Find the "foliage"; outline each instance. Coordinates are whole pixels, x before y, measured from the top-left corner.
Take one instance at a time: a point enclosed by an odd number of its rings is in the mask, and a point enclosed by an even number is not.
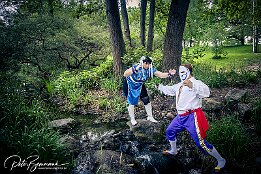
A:
[[[231,66],[230,68],[218,68],[212,64],[203,63],[205,64],[200,63],[202,64],[194,64],[193,70],[193,74],[199,79],[203,81],[211,87],[222,88],[220,87],[231,86],[235,86],[244,85],[250,82],[254,83],[257,82],[258,77],[258,73],[243,69],[245,68],[239,68]]]
[[[206,47],[196,47],[193,49],[191,55],[189,52],[189,47],[186,47],[185,50],[185,55],[182,55],[182,59],[191,64],[194,64],[195,60],[193,59],[199,59],[203,58],[206,54]]]
[[[147,56],[146,55],[152,58],[153,60],[153,67],[157,69],[157,70],[161,69],[162,63],[162,54],[161,49],[156,49],[152,52],[148,53],[144,47],[136,47],[138,48],[134,48],[128,51],[123,58],[124,67],[127,68],[131,67],[131,66],[140,62],[140,58],[143,56]]]
[[[20,155],[22,159],[25,159],[31,155],[39,155],[41,162],[56,162],[57,160],[61,163],[66,163],[70,161],[69,154],[67,150],[67,144],[60,141],[60,135],[56,131],[49,129],[47,124],[54,114],[49,109],[49,105],[41,100],[39,96],[39,91],[35,90],[35,87],[24,82],[22,78],[10,72],[7,73],[1,72],[0,76],[2,80],[0,87],[0,95],[2,96],[0,100],[0,113],[2,117],[0,121],[0,144],[1,160],[13,154]]]
[[[124,55],[123,60],[124,66],[129,67],[133,66],[132,65],[140,62],[140,58],[143,56],[149,55],[149,54],[144,47],[136,47],[138,48],[134,48],[130,50]]]
[[[99,100],[99,108],[106,111],[106,112],[120,114],[125,112],[126,111],[126,107],[125,102],[123,98],[118,96],[113,96],[115,97],[100,97]]]
[[[194,44],[198,45],[200,41],[202,41],[206,32],[206,30],[208,30],[209,25],[209,21],[208,19],[210,15],[209,9],[208,6],[207,1],[197,0],[193,0],[195,1],[191,1],[190,4],[187,14],[186,24],[184,32],[184,39],[186,40],[193,41],[193,45]]]
[[[229,83],[226,77],[225,72],[221,69],[217,70],[216,67],[210,64],[197,64],[193,66],[193,73],[196,78],[201,80],[205,83],[208,84],[209,87],[219,87],[217,88],[223,87],[228,85]]]
[[[212,47],[212,53],[215,55],[211,58],[216,59],[220,59],[222,55],[225,56],[227,55],[227,52],[225,52],[223,46],[218,46],[220,45],[216,44]]]
[[[101,80],[101,89],[103,89],[107,91],[109,93],[115,94],[121,87],[122,83],[121,80],[115,77],[110,77],[112,78],[106,78]]]
[[[259,100],[260,101],[256,101],[254,104],[253,110],[252,113],[252,120],[255,125],[255,130],[258,135],[261,135],[261,119],[260,115],[261,111],[261,101]]]
[[[70,103],[72,107],[78,104],[79,101],[81,101],[81,96],[84,95],[84,92],[89,89],[93,89],[99,87],[101,79],[105,78],[109,76],[108,72],[111,72],[112,66],[112,60],[109,56],[106,61],[101,64],[97,67],[90,69],[92,70],[74,71],[65,71],[60,74],[57,79],[52,80],[48,86],[52,86],[53,87],[48,87],[53,89],[53,93],[60,95],[63,97],[68,98]]]
[[[210,123],[211,128],[208,132],[208,135],[207,140],[213,144],[219,150],[221,154],[224,154],[224,157],[229,159],[232,160],[241,160],[245,158],[245,157],[249,152],[247,151],[250,144],[250,139],[245,129],[238,119],[237,119],[233,116],[223,116],[220,120],[216,120]]]

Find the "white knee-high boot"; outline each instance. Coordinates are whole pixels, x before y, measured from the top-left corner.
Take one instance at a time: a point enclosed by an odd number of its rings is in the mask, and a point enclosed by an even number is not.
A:
[[[131,120],[130,119],[132,126],[133,124],[133,126],[137,124],[137,121],[135,120],[134,109],[134,105],[130,105],[127,107],[129,115]]]
[[[176,144],[176,140],[173,141],[169,140],[171,147],[172,148],[168,151],[167,152],[173,155],[176,155],[178,153]]]
[[[223,158],[222,157],[215,148],[213,145],[213,148],[211,152],[208,153],[215,158],[216,158],[216,159],[218,163],[218,166],[217,164],[216,169],[219,169],[224,168],[225,164],[226,164],[226,160]]]
[[[148,120],[152,122],[157,123],[158,121],[153,118],[152,112],[152,108],[151,103],[147,103],[149,104],[145,105],[145,109],[148,116],[147,119]]]

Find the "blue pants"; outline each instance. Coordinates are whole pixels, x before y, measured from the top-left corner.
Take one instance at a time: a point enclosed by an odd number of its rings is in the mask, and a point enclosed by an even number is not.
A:
[[[171,123],[166,130],[166,136],[168,140],[173,141],[177,138],[176,137],[177,133],[184,131],[186,129],[190,134],[197,146],[204,154],[208,154],[213,148],[214,147],[210,144],[204,139],[202,139],[199,133],[198,125],[196,120],[196,113],[194,112],[186,116],[182,116],[178,115],[173,119]]]

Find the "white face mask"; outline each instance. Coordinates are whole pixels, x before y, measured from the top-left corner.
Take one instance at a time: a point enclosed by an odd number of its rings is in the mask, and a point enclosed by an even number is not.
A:
[[[179,69],[179,76],[182,82],[189,78],[190,74],[190,73],[189,69],[183,66],[180,66]]]

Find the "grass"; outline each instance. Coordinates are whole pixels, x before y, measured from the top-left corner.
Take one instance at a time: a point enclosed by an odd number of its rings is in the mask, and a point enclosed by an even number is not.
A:
[[[206,54],[204,57],[197,60],[194,61],[198,63],[202,62],[209,63],[216,65],[217,68],[223,68],[221,67],[229,68],[230,66],[237,67],[244,66],[255,63],[261,63],[261,53],[257,53],[253,54],[252,51],[252,45],[247,45],[243,46],[236,46],[224,47],[224,51],[228,52],[226,57],[223,56],[221,59],[212,59],[213,55],[213,54],[209,48],[206,52]],[[190,53],[192,53],[193,49],[192,47],[190,50]],[[259,51],[261,46],[259,44]]]

